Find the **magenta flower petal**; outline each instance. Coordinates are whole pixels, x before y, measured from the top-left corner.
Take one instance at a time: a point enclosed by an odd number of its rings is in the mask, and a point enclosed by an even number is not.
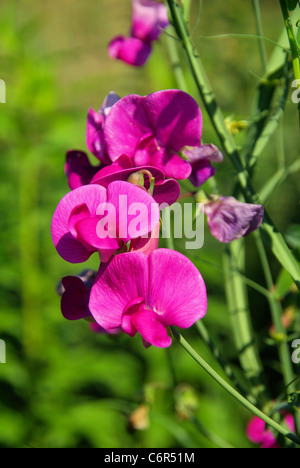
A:
[[[60,256],[65,260],[71,263],[80,263],[86,261],[94,251],[89,249],[78,240],[70,233],[69,220],[70,216],[75,208],[80,206],[86,204],[88,210],[92,216],[96,214],[96,211],[99,204],[106,202],[106,188],[96,185],[89,185],[80,187],[70,192],[64,196],[58,205],[53,215],[51,227],[52,240]]]
[[[155,184],[153,192],[153,198],[158,204],[165,203],[171,205],[176,202],[180,194],[180,186],[176,180],[170,179],[165,180],[164,173],[157,168],[149,166],[144,166],[136,168],[129,165],[129,167],[123,169],[118,162],[124,158],[123,166],[127,165],[131,160],[125,156],[122,156],[114,163],[98,171],[90,182],[93,184],[98,184],[107,187],[112,182],[118,180],[127,181],[131,174],[133,174],[137,172],[146,171],[150,172],[155,179]],[[145,188],[149,190],[150,184],[147,175],[145,173]]]
[[[93,177],[91,181],[92,184],[98,184],[103,186],[107,189],[108,184],[116,180],[121,180],[126,181],[129,175],[130,175],[131,171],[136,170],[132,168],[132,163],[131,159],[124,155],[123,155],[110,165],[106,166],[99,170],[97,172]],[[125,176],[121,176],[124,172]],[[126,171],[127,168],[130,171]]]
[[[99,218],[95,217],[87,217],[80,220],[76,225],[77,238],[85,245],[86,245],[90,248],[91,246],[95,251],[99,251],[100,259],[103,262],[108,262],[116,251],[121,247],[116,239],[111,237],[101,238],[97,235],[97,227],[99,222]]]
[[[146,108],[144,106],[144,98],[137,95],[128,95],[118,101],[112,109],[107,118],[104,130],[104,135],[108,153],[112,161],[114,161],[124,154],[131,158],[133,158],[138,143],[147,135],[152,135],[152,130]]]
[[[135,165],[146,164],[157,167],[163,171],[167,177],[182,179],[189,177],[192,171],[190,163],[180,158],[179,154],[182,148],[189,146],[193,147],[201,145],[202,123],[202,115],[199,107],[195,100],[186,93],[178,90],[165,90],[143,97],[135,95],[126,96],[115,104],[108,116],[104,131],[104,136],[108,153],[114,162],[121,154],[125,154],[134,160]]]
[[[65,167],[65,172],[68,179],[68,183],[71,190],[89,184],[94,175],[99,171],[99,166],[96,167],[91,164],[86,153],[81,151],[71,150],[67,152]]]
[[[99,274],[92,288],[89,305],[92,314],[98,324],[106,329],[121,327],[124,331],[133,337],[137,330],[142,335],[144,343],[149,343],[162,348],[171,345],[171,340],[166,331],[166,327],[173,325],[185,328],[190,326],[205,315],[207,306],[206,290],[203,279],[194,265],[183,255],[167,249],[154,250],[149,256],[139,252],[127,253],[115,256],[102,274]]]
[[[275,437],[270,429],[266,429],[266,423],[255,415],[249,422],[246,429],[246,435],[250,441],[261,446],[261,448],[278,448],[277,442]]]
[[[169,205],[171,205],[177,201],[180,195],[180,190],[181,192],[180,186],[176,180],[172,179],[168,179],[163,182],[164,183],[159,184],[155,184],[153,192],[153,197],[158,204],[166,203]]]
[[[135,37],[145,41],[153,41],[158,39],[163,30],[168,26],[169,22],[168,16],[167,9],[164,5],[156,1],[150,0],[133,0],[133,7],[132,30],[131,34]]]
[[[160,321],[166,326],[174,325],[183,328],[188,328],[198,320],[205,316],[207,308],[207,299],[205,283],[201,275],[196,267],[191,262],[188,258],[178,252],[166,249],[158,249],[149,255],[149,286],[148,305],[160,315]]]
[[[88,305],[89,301],[90,291],[79,277],[73,276],[67,276],[62,279],[62,284],[65,289],[61,299],[61,310],[64,317],[69,320],[76,320],[84,318],[91,316]]]
[[[148,257],[142,253],[137,252],[133,253],[125,253],[114,257],[103,273],[98,275],[92,288],[89,305],[90,310],[94,318],[98,324],[107,330],[117,328],[121,325],[121,320],[123,312],[128,304],[133,300],[146,297],[147,293],[149,272],[148,269]]]
[[[191,175],[192,168],[190,163],[184,160],[177,155],[161,149],[151,156],[150,160],[150,164],[162,170],[165,174],[168,177],[176,179],[183,180],[187,178]]]
[[[221,242],[228,243],[239,238],[244,237],[259,228],[263,220],[264,211],[263,206],[259,205],[249,204],[240,202],[233,197],[222,197],[217,201],[213,201],[205,205],[204,208],[205,214],[207,215],[208,225],[213,236],[217,238]]]
[[[118,237],[126,242],[129,240],[144,236],[152,231],[159,224],[160,218],[160,214],[158,206],[152,197],[143,189],[128,182],[118,181],[110,183],[107,189],[107,201],[116,207],[116,211],[117,231]]]
[[[170,336],[169,336],[165,327],[160,323],[158,314],[152,310],[147,308],[144,303],[140,304],[135,304],[125,311],[122,317],[122,329],[125,331],[124,323],[127,325],[127,330],[130,330],[130,336],[134,336],[135,332],[139,332],[143,339],[143,340],[152,345],[164,348],[170,346],[172,341]]]
[[[134,37],[117,36],[112,39],[108,46],[108,53],[111,58],[121,60],[129,65],[141,67],[146,63],[152,51],[152,47],[150,43]]]
[[[145,97],[145,104],[149,117],[149,122],[151,122],[151,126],[154,130],[158,143],[164,147],[169,149],[175,152],[179,152],[184,146],[198,146],[201,144],[202,126],[202,115],[198,103],[188,94],[179,90],[174,89],[172,90],[165,90],[156,92]]]

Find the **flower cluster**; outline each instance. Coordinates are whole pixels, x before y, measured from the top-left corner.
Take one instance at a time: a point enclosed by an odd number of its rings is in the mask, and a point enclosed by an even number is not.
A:
[[[112,39],[108,47],[108,51],[111,58],[118,59],[132,66],[143,66],[148,59],[152,51],[152,46],[153,42],[157,41],[163,29],[167,27],[169,23],[167,8],[163,4],[153,0],[132,0],[132,25],[130,33],[130,37],[119,35]]]
[[[52,237],[55,248],[63,259],[71,263],[81,263],[87,261],[93,253],[99,256],[99,271],[88,277],[63,277],[61,307],[63,316],[70,320],[85,319],[92,323],[91,328],[97,332],[114,333],[123,332],[131,336],[140,333],[145,346],[168,347],[171,343],[169,326],[187,328],[205,315],[207,306],[206,288],[202,276],[192,262],[182,254],[172,250],[159,248],[160,220],[160,204],[171,205],[177,201],[180,195],[179,180],[189,179],[195,187],[199,187],[217,172],[212,163],[220,163],[224,156],[214,145],[202,144],[202,113],[196,101],[186,93],[178,90],[164,90],[145,96],[131,95],[121,98],[114,93],[107,95],[98,113],[91,108],[88,113],[86,139],[88,149],[98,160],[98,165],[92,165],[86,152],[72,150],[67,153],[65,170],[71,190],[59,202],[52,219]],[[204,209],[211,232],[220,242],[230,242],[255,230],[262,222],[263,210],[261,206],[241,203],[231,197],[215,197],[206,200]]]

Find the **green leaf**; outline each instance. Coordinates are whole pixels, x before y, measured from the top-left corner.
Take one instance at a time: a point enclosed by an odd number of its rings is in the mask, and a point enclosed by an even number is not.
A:
[[[285,236],[287,242],[293,249],[298,250],[300,247],[300,225],[296,224],[291,224],[293,225],[290,225],[287,232]]]
[[[282,269],[282,270],[279,275],[276,284],[276,299],[278,300],[282,300],[286,295],[289,291],[294,283],[294,281],[293,280],[285,269]]]
[[[286,0],[287,6],[289,10],[289,11],[293,11],[296,7],[298,3],[298,0]]]

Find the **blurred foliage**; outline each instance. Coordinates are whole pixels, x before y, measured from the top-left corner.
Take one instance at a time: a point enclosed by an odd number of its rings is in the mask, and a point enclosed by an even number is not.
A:
[[[44,0],[2,0],[0,7],[0,78],[6,82],[7,104],[0,104],[0,201],[1,205],[0,254],[0,338],[6,341],[7,364],[0,364],[0,447],[91,447],[108,448],[143,447],[149,448],[234,446],[251,447],[245,436],[245,427],[250,415],[204,374],[190,358],[174,343],[170,350],[144,349],[138,337],[96,335],[91,333],[86,322],[70,323],[61,317],[56,285],[62,276],[79,273],[78,266],[67,264],[56,253],[50,237],[50,223],[56,205],[68,189],[63,170],[66,151],[72,148],[85,150],[85,127],[88,107],[99,108],[105,96],[112,90],[122,96],[131,93],[144,94],[176,86],[169,63],[165,37],[157,44],[148,64],[142,69],[134,69],[108,59],[106,45],[112,36],[129,28],[130,2],[122,0]],[[194,0],[191,29],[221,105],[228,118],[247,121],[258,78],[261,72],[256,39],[230,35],[256,34],[250,1],[220,0],[198,2]],[[238,364],[232,339],[224,290],[224,275],[220,258],[223,248],[206,232],[204,249],[190,256],[204,276],[208,288],[209,308],[205,323],[234,367]],[[299,180],[294,173],[277,189],[266,204],[279,228],[286,232],[293,248],[299,248]],[[289,101],[284,119],[275,137],[264,153],[255,176],[255,184],[260,188],[274,172],[274,163],[282,146],[282,133],[287,166],[299,155],[295,106]],[[267,375],[274,385],[274,395],[281,392],[276,351],[265,339],[271,321],[266,299],[251,289],[249,298]],[[265,36],[276,41],[282,29],[280,12],[273,0],[262,1]],[[249,237],[247,267],[248,277],[264,285],[261,268]],[[230,194],[233,185],[232,168],[226,160],[218,172],[218,181],[225,195]],[[192,328],[184,333],[207,361],[217,368],[212,356]],[[280,278],[286,307],[293,306],[299,313],[299,307],[290,285]],[[204,141],[217,143],[208,119],[204,116]],[[279,266],[274,264],[274,273],[280,275]],[[266,43],[269,54],[274,45]],[[96,267],[92,258],[88,267]],[[243,131],[236,137],[243,138]],[[206,38],[223,34],[218,38]]]

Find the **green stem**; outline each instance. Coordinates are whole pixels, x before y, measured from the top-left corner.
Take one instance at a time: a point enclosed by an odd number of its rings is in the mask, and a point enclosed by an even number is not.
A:
[[[258,203],[257,196],[252,186],[248,171],[244,166],[238,149],[234,139],[227,129],[222,111],[218,105],[214,94],[201,62],[196,54],[196,50],[192,42],[181,12],[179,5],[176,0],[167,0],[175,29],[184,49],[197,87],[212,123],[219,138],[224,152],[231,161],[236,171],[239,184],[241,188],[246,201],[250,203]],[[265,210],[265,219],[262,228],[275,256],[281,264],[290,274],[300,290],[300,270],[298,264],[283,238],[283,236],[278,232],[269,216]]]
[[[300,69],[299,54],[299,50],[296,38],[294,32],[293,27],[286,3],[286,0],[279,0],[284,20],[285,25],[291,50],[293,65],[295,79],[300,79]]]
[[[296,38],[294,32],[292,23],[287,6],[286,0],[279,0],[284,20],[286,30],[290,46],[292,57],[292,61],[294,73],[295,80],[299,80],[297,83],[297,87],[300,88],[300,52]],[[299,132],[300,130],[300,105],[298,106],[299,118]]]
[[[200,366],[206,372],[226,391],[240,403],[251,412],[255,415],[261,419],[268,425],[287,438],[296,444],[300,446],[300,438],[296,435],[288,431],[283,427],[268,416],[260,410],[245,398],[238,392],[227,382],[202,358],[176,330],[173,326],[172,328],[171,326],[173,334],[179,343]]]
[[[239,239],[230,244],[225,252],[224,261],[227,269],[233,272],[226,277],[226,293],[234,336],[236,347],[238,351],[238,356],[246,377],[250,383],[254,397],[263,405],[269,401],[269,397],[263,377],[264,371],[257,348],[257,345],[254,336],[252,323],[250,314],[246,287],[239,275],[234,272],[235,270],[244,271],[244,239]]]
[[[243,387],[234,373],[230,365],[227,361],[222,355],[219,349],[214,342],[211,337],[202,320],[196,321],[196,328],[201,338],[211,351],[213,355],[224,371],[226,375],[230,380],[234,386],[245,398],[252,399],[252,403],[257,406],[259,405],[258,401],[250,395],[248,391]]]
[[[252,0],[252,3],[256,22],[257,32],[259,36],[259,46],[262,63],[263,68],[263,72],[264,74],[267,70],[267,66],[268,62],[267,60],[267,56],[264,39],[263,38],[263,30],[261,18],[260,7],[260,1],[258,0]]]

